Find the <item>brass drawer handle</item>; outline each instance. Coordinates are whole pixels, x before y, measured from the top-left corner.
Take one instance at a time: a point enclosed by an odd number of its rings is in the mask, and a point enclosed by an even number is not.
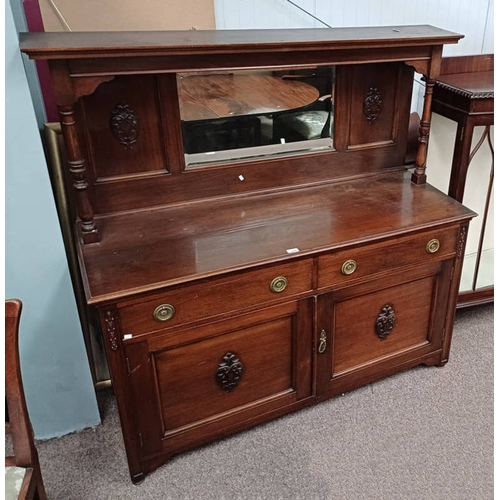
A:
[[[346,275],[350,275],[352,274],[356,271],[357,267],[357,262],[354,260],[347,260],[342,266],[341,270],[342,274]]]
[[[432,254],[432,253],[436,253],[439,249],[440,247],[440,243],[438,239],[431,239],[427,244],[426,249],[427,253]]]
[[[272,292],[276,293],[280,293],[284,291],[288,285],[288,281],[286,277],[281,276],[273,279],[270,285],[270,288]]]
[[[174,316],[175,312],[175,307],[169,304],[162,304],[155,309],[153,313],[153,316],[156,321],[162,322],[166,321],[170,319]]]
[[[320,340],[318,348],[318,351],[320,354],[325,352],[327,343],[327,338],[326,331],[323,329],[322,328],[320,335]]]

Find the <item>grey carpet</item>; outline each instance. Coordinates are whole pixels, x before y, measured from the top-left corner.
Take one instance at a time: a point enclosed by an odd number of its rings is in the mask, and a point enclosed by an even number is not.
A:
[[[224,499],[239,500],[254,499],[287,500],[292,499],[393,500],[468,500],[493,498],[493,305],[458,310],[450,362],[444,367],[418,367],[253,429],[177,457],[147,477],[142,485],[135,486],[130,482],[114,397],[108,393],[99,396],[104,423],[97,428],[38,444],[42,470],[48,496],[51,500],[116,499]]]

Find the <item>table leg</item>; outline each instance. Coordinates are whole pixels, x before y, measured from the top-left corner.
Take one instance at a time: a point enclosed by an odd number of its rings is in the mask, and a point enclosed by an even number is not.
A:
[[[465,117],[458,122],[452,166],[448,195],[462,203],[465,187],[465,183],[468,169],[470,162],[470,153],[474,128],[474,124]]]

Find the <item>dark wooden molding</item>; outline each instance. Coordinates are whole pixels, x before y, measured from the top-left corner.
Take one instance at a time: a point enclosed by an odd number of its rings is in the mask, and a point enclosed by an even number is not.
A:
[[[164,54],[173,54],[183,57],[189,54],[197,54],[201,59],[204,55],[232,53],[259,55],[268,52],[280,53],[292,51],[316,50],[320,51],[346,49],[360,51],[369,48],[404,47],[419,47],[423,45],[441,45],[447,43],[456,43],[464,36],[459,34],[426,25],[419,26],[336,28],[327,30],[321,29],[302,29],[298,38],[296,29],[268,30],[215,30],[128,32],[88,33],[20,33],[21,50],[33,58],[52,59],[76,59],[84,57],[109,57],[160,56]]]
[[[223,358],[223,361],[219,365],[216,372],[216,379],[221,388],[228,393],[233,391],[239,385],[243,372],[243,366],[239,359],[232,353],[228,352]]]
[[[427,59],[423,60],[419,60],[415,61],[413,60],[405,61],[405,64],[410,67],[419,74],[426,75],[428,74],[430,66],[430,59]]]
[[[494,98],[494,91],[474,91],[449,84],[442,81],[437,81],[436,86],[448,91],[464,97],[468,99],[487,99]]]
[[[78,78],[72,78],[72,83],[74,91],[75,98],[77,99],[84,96],[90,95],[96,90],[99,85],[111,81],[116,77],[113,75],[101,75],[99,76],[89,76]]]
[[[390,304],[386,304],[382,309],[377,318],[375,324],[375,332],[381,340],[385,340],[392,331],[395,325],[396,317],[395,312],[393,308]]]

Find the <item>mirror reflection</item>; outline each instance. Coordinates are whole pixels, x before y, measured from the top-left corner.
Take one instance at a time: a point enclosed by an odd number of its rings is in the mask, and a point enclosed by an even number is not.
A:
[[[180,108],[186,165],[191,167],[208,163],[266,156],[289,154],[333,148],[333,109],[334,67],[316,67],[299,70],[284,70],[187,73],[177,75]]]

